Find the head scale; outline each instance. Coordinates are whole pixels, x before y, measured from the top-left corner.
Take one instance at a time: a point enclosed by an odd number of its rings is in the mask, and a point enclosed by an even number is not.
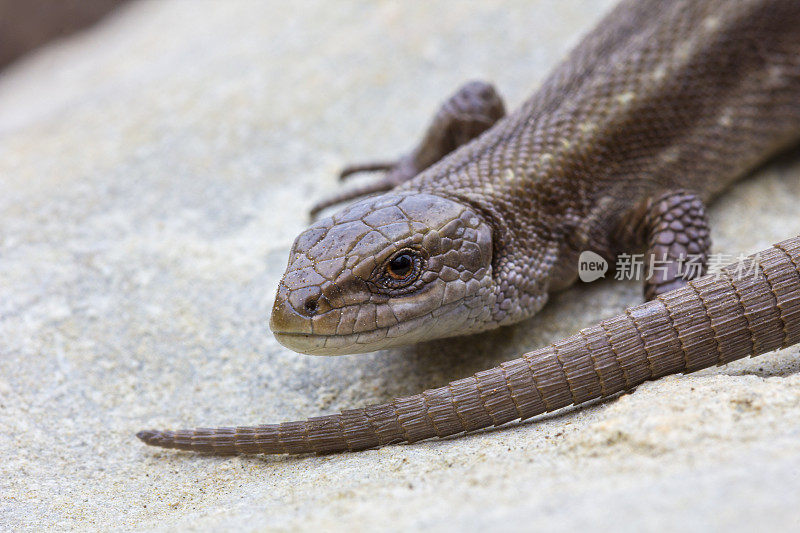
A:
[[[270,323],[271,328],[279,342],[296,351],[312,354],[327,355],[365,352],[481,330],[489,326],[497,292],[492,275],[492,238],[490,226],[469,206],[438,196],[427,194],[391,193],[355,203],[333,216],[316,222],[297,238],[292,249],[287,269],[279,285]]]

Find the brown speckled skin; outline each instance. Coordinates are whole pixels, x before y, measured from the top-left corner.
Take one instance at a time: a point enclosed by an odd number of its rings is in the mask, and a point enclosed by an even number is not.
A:
[[[577,254],[588,248],[608,257],[646,244],[649,253],[675,258],[686,253],[706,254],[709,238],[702,204],[776,151],[798,140],[800,133],[800,2],[777,0],[624,1],[591,32],[526,103],[479,136],[382,196],[362,200],[311,226],[296,241],[276,299],[271,325],[281,343],[307,353],[331,354],[363,351],[486,329],[526,318],[542,307],[549,292],[566,287],[576,279]],[[388,403],[305,421],[245,428],[139,432],[140,439],[157,446],[225,453],[296,453],[352,450],[457,433],[503,423],[619,392],[666,374],[696,370],[800,342],[800,237],[764,250],[757,259],[756,276],[740,277],[732,265],[722,276],[697,278],[682,287],[670,273],[654,279],[645,290],[655,299],[543,349],[449,385]],[[392,278],[391,260],[404,254],[413,259],[411,273],[400,282]]]

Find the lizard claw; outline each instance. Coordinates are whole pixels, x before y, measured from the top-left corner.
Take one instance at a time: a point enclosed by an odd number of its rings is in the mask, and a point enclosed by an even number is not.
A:
[[[326,208],[336,205],[371,194],[388,191],[396,185],[384,178],[372,183],[350,189],[330,196],[316,203],[310,208],[309,213],[312,219],[321,211]]]
[[[388,172],[398,164],[397,161],[387,162],[388,161],[377,162],[371,162],[347,165],[340,172],[339,177],[340,181],[344,181],[353,175],[360,173],[381,171]]]
[[[343,191],[323,199],[312,206],[309,212],[312,219],[323,209],[372,194],[385,192],[390,190],[415,176],[419,171],[412,157],[406,155],[395,162],[380,162],[350,165],[346,166],[339,174],[340,181],[344,181],[354,174],[365,172],[385,171],[384,175],[372,182]]]

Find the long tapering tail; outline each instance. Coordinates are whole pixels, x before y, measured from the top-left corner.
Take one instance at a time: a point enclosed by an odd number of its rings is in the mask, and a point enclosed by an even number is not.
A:
[[[503,424],[634,388],[642,382],[678,372],[686,373],[789,346],[800,341],[800,236],[779,243],[744,260],[635,307],[551,345],[448,385],[387,403],[299,421],[248,427],[140,432],[136,435],[148,445],[219,454],[244,453],[287,454],[353,451],[394,443],[417,441],[437,436],[441,437]]]

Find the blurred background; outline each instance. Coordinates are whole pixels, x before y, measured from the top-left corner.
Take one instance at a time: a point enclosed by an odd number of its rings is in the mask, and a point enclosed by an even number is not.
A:
[[[24,54],[52,40],[64,37],[99,21],[115,8],[127,0],[0,0],[0,70]]]

